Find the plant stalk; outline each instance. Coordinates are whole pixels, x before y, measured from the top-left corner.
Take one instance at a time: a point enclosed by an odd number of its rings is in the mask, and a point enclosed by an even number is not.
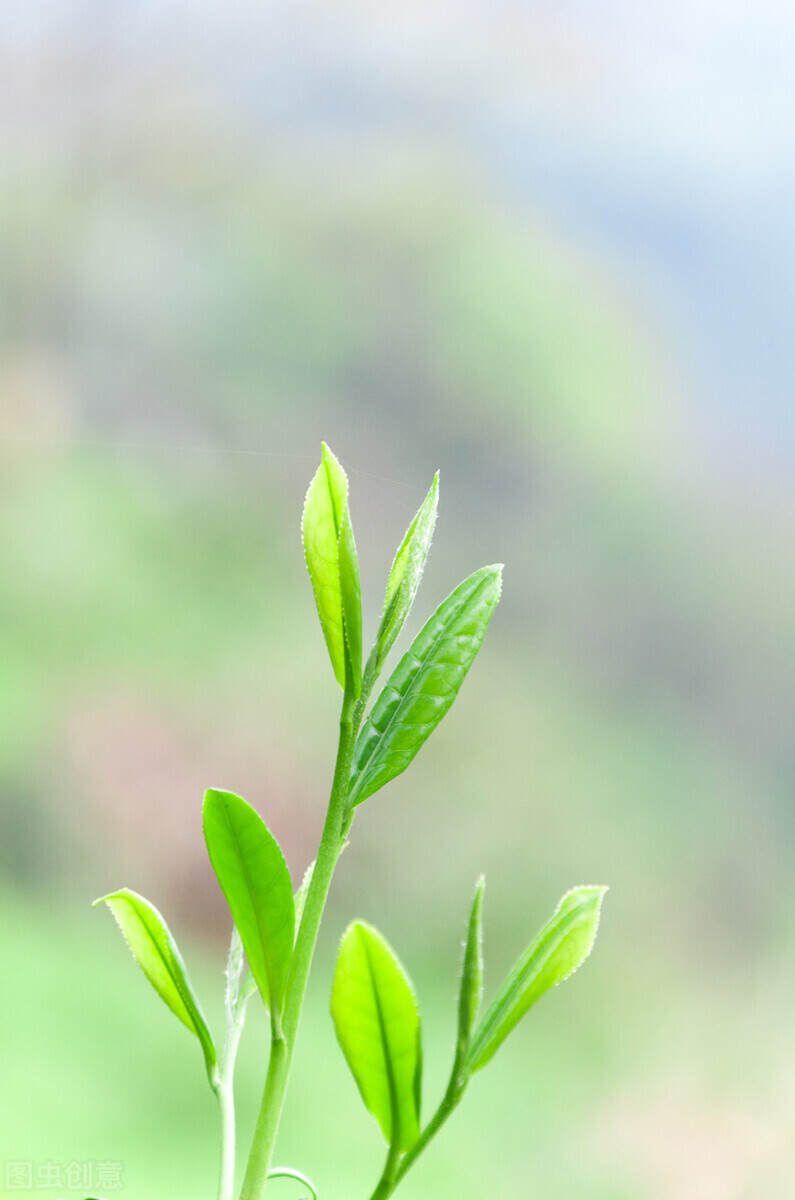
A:
[[[354,718],[358,715],[356,701],[348,688],[342,703],[338,749],[328,808],[312,877],[307,894],[288,976],[280,1037],[273,1037],[267,1078],[240,1200],[263,1200],[274,1146],[284,1102],[305,993],[319,930],[333,874],[344,844],[343,826],[346,810],[352,760],[358,726]]]
[[[263,1193],[268,1176],[286,1088],[290,1058],[287,1042],[282,1035],[277,1035],[275,1031],[272,1035],[269,1063],[262,1103],[258,1118],[241,1194],[241,1200],[258,1200]]]
[[[218,1190],[218,1200],[234,1200],[234,1179],[236,1156],[236,1125],[234,1091],[234,1072],[237,1053],[244,1022],[244,1010],[227,1028],[224,1050],[214,1089],[219,1105],[221,1129],[221,1155]]]
[[[391,1151],[382,1177],[371,1196],[371,1200],[386,1200],[394,1191],[416,1161],[456,1108],[463,1095],[465,1086],[455,1071],[447,1090],[435,1114],[428,1123],[415,1143],[399,1162],[395,1161]]]
[[[400,1159],[400,1153],[397,1143],[390,1146],[384,1170],[371,1200],[382,1200],[389,1195],[395,1185],[395,1175]]]
[[[234,1194],[235,1146],[235,1114],[233,1090],[231,1084],[219,1081],[216,1091],[220,1109],[221,1127],[221,1163],[219,1175],[218,1200],[233,1200]]]

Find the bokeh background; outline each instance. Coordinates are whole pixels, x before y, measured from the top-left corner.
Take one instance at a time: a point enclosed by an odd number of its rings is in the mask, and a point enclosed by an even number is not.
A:
[[[196,0],[5,0],[0,38],[0,1046],[0,1195],[85,1196],[87,1188],[45,1187],[47,1165],[122,1163],[124,1195],[157,1200],[215,1194],[215,1112],[196,1046],[149,990],[93,896],[129,883],[166,911],[217,1025],[226,919],[200,840],[200,796],[211,783],[246,794],[285,845],[296,881],[311,858],[327,796],[338,700],[305,576],[297,526],[304,491],[325,437],[348,467],[371,637],[393,549],[439,466],[443,492],[437,536],[411,631],[462,576],[486,561],[506,561],[505,597],[458,704],[411,770],[361,809],[327,912],[279,1154],[315,1177],[324,1200],[369,1196],[384,1152],[336,1047],[328,1013],[329,970],[341,928],[356,913],[378,924],[398,948],[419,989],[427,1038],[426,1107],[442,1089],[453,1037],[455,976],[473,878],[487,872],[487,975],[493,985],[569,884],[610,883],[598,951],[577,979],[533,1010],[402,1189],[406,1199],[507,1195],[562,1200],[763,1200],[795,1195],[794,859],[795,709],[795,424],[792,413],[795,167],[791,62],[795,9],[774,0],[712,0],[400,4]],[[255,1017],[244,1039],[240,1075],[242,1141],[249,1142],[263,1057],[264,1024]],[[31,1163],[34,1189],[14,1187],[8,1164]]]

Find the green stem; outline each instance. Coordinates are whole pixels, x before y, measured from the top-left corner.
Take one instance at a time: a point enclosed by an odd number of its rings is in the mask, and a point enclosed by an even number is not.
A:
[[[335,868],[344,844],[343,826],[346,810],[350,775],[357,729],[354,718],[357,705],[350,691],[346,689],[341,712],[338,750],[329,803],[314,870],[307,894],[288,977],[280,1037],[274,1037],[266,1083],[240,1200],[263,1200],[275,1141],[284,1102],[305,993],[322,917]]]
[[[391,1195],[416,1161],[456,1108],[461,1099],[465,1086],[454,1073],[444,1097],[437,1110],[422,1132],[419,1138],[398,1164],[391,1161],[392,1155],[391,1151],[383,1174],[370,1200],[384,1200]]]
[[[219,1082],[216,1092],[220,1108],[221,1126],[221,1161],[218,1190],[218,1200],[233,1200],[234,1192],[235,1148],[235,1114],[233,1090],[231,1085]]]
[[[400,1158],[400,1152],[397,1143],[393,1143],[390,1147],[384,1169],[380,1180],[372,1196],[372,1200],[383,1200],[393,1191],[395,1174]]]
[[[342,825],[347,803],[352,761],[358,726],[354,722],[355,701],[346,692],[341,712],[338,750],[328,808],[315,865],[307,895],[288,978],[284,1014],[285,1035],[292,1052],[300,1021],[302,1007],[320,925],[336,865],[343,848]]]
[[[257,1200],[263,1194],[269,1171],[289,1072],[289,1057],[288,1045],[284,1038],[273,1033],[268,1069],[263,1097],[241,1194],[241,1200]]]
[[[244,1009],[227,1027],[224,1049],[214,1088],[219,1103],[221,1130],[221,1157],[218,1190],[218,1200],[234,1200],[234,1178],[236,1154],[236,1129],[234,1091],[234,1072],[237,1053],[244,1022]]]

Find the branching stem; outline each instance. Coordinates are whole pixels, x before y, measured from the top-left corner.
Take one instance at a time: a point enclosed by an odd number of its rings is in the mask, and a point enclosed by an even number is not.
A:
[[[459,1079],[457,1071],[454,1071],[448,1088],[436,1112],[424,1129],[418,1139],[407,1153],[397,1163],[391,1151],[381,1178],[370,1200],[387,1200],[450,1116],[460,1102],[465,1086]]]

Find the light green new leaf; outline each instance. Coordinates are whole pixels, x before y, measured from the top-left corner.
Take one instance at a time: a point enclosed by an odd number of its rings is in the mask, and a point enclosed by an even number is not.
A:
[[[366,1106],[378,1121],[388,1145],[407,1151],[419,1137],[421,1073],[421,1037],[418,1007],[410,981],[390,947],[375,929],[359,920],[350,925],[343,936],[333,983],[331,1009],[338,1039]]]
[[[136,961],[160,996],[184,1025],[196,1035],[203,1050],[208,1077],[212,1085],[215,1081],[216,1053],[211,1035],[187,976],[185,965],[175,941],[163,917],[151,903],[130,889],[122,889],[98,899],[95,904],[106,903],[112,913]]]
[[[295,935],[297,936],[310,886],[312,881],[315,867],[314,859],[307,868],[294,898],[295,912]]]
[[[246,1004],[253,994],[259,990],[256,980],[250,968],[248,968],[240,988],[240,992],[238,1000],[238,1012]],[[268,1007],[267,1001],[264,1001],[266,1008]]]
[[[425,500],[413,519],[395,556],[388,579],[381,621],[376,640],[375,672],[376,676],[408,616],[414,601],[422,576],[432,540],[438,508],[439,476],[437,472]]]
[[[405,770],[451,706],[480,647],[501,591],[501,565],[482,567],[466,579],[445,599],[420,632],[391,675],[361,730],[356,745],[349,798],[350,807],[356,806]]]
[[[583,963],[590,953],[596,937],[602,901],[606,888],[602,886],[581,886],[571,890],[561,900],[553,915],[515,965],[475,1032],[467,1062],[469,1069],[474,1072],[488,1063],[504,1040],[533,1004],[550,989],[566,979]]]
[[[484,972],[483,951],[482,915],[485,879],[482,875],[477,881],[471,909],[463,957],[459,997],[458,1032],[458,1057],[461,1062],[468,1049],[482,1001]]]
[[[248,1002],[253,994],[259,991],[256,981],[246,961],[241,938],[237,927],[233,925],[233,933],[226,967],[225,1010],[228,1024],[227,1035],[230,1028],[238,1025],[242,1028]]]
[[[352,692],[358,697],[361,686],[362,660],[362,627],[361,594],[358,561],[348,503],[348,479],[342,467],[327,445],[323,442],[321,462],[307,492],[302,517],[302,534],[306,561],[316,601],[318,613],[335,675],[341,687],[346,687],[346,673],[350,671]]]
[[[248,962],[265,1003],[275,1019],[280,1015],[294,941],[294,905],[291,878],[279,845],[253,807],[233,793],[211,789],[206,793],[203,817],[204,833],[210,860],[241,937]]]

